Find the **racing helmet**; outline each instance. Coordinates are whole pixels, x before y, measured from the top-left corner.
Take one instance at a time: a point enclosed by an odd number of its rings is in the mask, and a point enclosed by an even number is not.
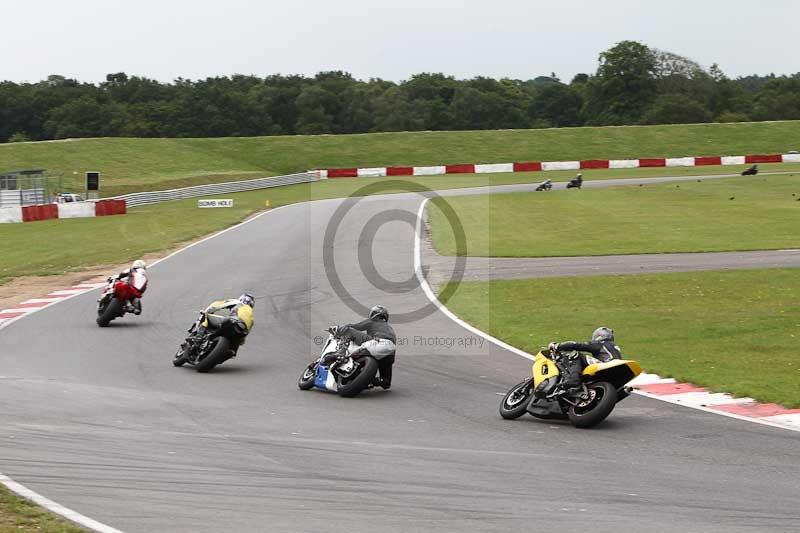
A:
[[[141,259],[139,259],[134,261],[131,268],[134,269],[145,269],[146,271],[147,266],[146,262]]]
[[[591,339],[593,342],[598,341],[614,341],[614,333],[612,329],[607,327],[599,327],[593,331]]]
[[[376,305],[370,309],[369,315],[369,319],[373,320],[378,318],[382,318],[387,323],[389,319],[389,312],[384,306],[380,305]]]
[[[255,304],[255,298],[251,295],[248,293],[243,293],[238,299],[240,303],[244,305],[248,305],[253,308],[254,308]]]

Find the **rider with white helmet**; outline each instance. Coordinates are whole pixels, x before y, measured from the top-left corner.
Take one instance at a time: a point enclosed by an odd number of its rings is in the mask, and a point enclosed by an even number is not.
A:
[[[141,259],[137,259],[132,264],[130,268],[125,270],[117,275],[116,279],[123,280],[130,286],[135,296],[126,302],[126,311],[139,315],[142,311],[141,298],[147,287],[147,278],[146,271],[147,265],[145,261]]]

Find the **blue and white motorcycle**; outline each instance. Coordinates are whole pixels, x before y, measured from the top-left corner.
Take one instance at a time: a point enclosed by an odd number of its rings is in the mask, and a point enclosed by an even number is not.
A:
[[[365,355],[353,360],[351,355],[359,346],[350,341],[345,355],[337,359],[328,366],[324,362],[325,356],[339,351],[344,340],[337,337],[337,327],[328,327],[329,336],[323,347],[319,357],[305,369],[298,382],[300,390],[308,390],[315,388],[336,393],[344,397],[354,397],[364,390],[372,387],[372,383],[378,371],[378,362],[371,356]]]

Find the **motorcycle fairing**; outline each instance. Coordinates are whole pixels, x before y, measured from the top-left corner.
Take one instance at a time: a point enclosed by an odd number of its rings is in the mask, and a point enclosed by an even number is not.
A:
[[[555,419],[562,420],[569,419],[557,401],[543,398],[533,398],[529,403],[526,411],[535,417],[543,419]]]
[[[532,368],[532,374],[534,381],[534,388],[538,387],[544,381],[558,376],[560,373],[557,366],[554,361],[551,360],[539,352],[535,358]]]
[[[329,367],[319,364],[316,369],[316,374],[314,386],[321,389],[336,392],[338,389],[338,385],[332,372],[330,372]]]
[[[333,392],[338,392],[338,384],[334,375],[328,366],[322,364],[322,360],[325,355],[334,352],[339,348],[335,338],[331,335],[327,340],[318,359],[318,363],[316,367],[316,374],[314,384],[316,388]],[[349,354],[355,348],[352,342],[348,348]],[[352,365],[352,360],[347,363]]]
[[[631,360],[613,360],[608,362],[594,363],[587,366],[583,371],[582,375],[594,378],[602,378],[603,381],[607,381],[618,388],[623,386],[641,373],[642,369],[638,362]]]

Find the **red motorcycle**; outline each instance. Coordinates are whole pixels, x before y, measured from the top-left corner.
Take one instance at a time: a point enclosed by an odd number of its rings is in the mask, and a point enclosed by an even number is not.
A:
[[[97,317],[96,321],[99,327],[106,327],[111,321],[124,315],[127,311],[127,303],[134,298],[141,298],[142,292],[131,285],[117,278],[109,278],[108,279],[108,285],[104,288],[100,298],[98,300]]]

